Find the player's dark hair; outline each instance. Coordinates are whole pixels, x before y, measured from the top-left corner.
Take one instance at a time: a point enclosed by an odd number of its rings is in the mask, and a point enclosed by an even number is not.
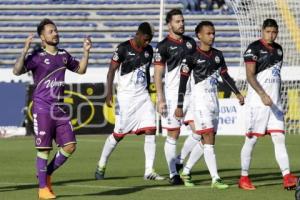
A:
[[[173,16],[176,15],[183,15],[181,10],[176,8],[177,9],[173,9],[169,11],[166,15],[166,22],[167,24],[171,21]]]
[[[153,36],[154,34],[154,30],[153,26],[149,23],[148,22],[144,22],[140,24],[138,28],[138,32],[143,33],[141,34],[146,34],[150,36]]]
[[[51,24],[55,26],[56,26],[54,22],[51,20],[47,18],[46,18],[42,20],[37,27],[37,32],[39,36],[41,35],[42,31],[43,31],[45,26],[49,24]]]
[[[202,21],[196,26],[195,30],[195,34],[197,37],[197,34],[201,31],[204,26],[209,26],[214,27],[214,24],[210,21]]]
[[[262,28],[264,29],[268,27],[274,27],[278,29],[278,25],[276,21],[276,20],[268,18],[269,19],[264,20]]]

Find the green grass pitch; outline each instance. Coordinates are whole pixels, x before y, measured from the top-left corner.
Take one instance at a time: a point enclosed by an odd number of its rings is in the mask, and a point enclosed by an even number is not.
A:
[[[108,164],[106,174],[106,180],[98,181],[94,180],[94,171],[107,135],[94,135],[83,136],[77,136],[78,144],[76,152],[68,162],[53,175],[53,188],[59,199],[73,200],[91,200],[96,199],[107,200],[195,200],[294,200],[294,191],[287,191],[283,190],[281,175],[274,156],[273,146],[270,137],[260,138],[255,148],[250,172],[252,180],[257,187],[256,191],[245,191],[238,189],[237,182],[240,172],[240,152],[244,139],[240,136],[217,136],[216,145],[216,153],[219,173],[226,183],[230,184],[230,188],[226,190],[210,189],[210,178],[203,157],[193,169],[192,177],[197,186],[190,188],[179,186],[170,186],[167,181],[143,181],[144,163],[143,136],[129,136],[124,139],[113,153]],[[0,140],[0,200],[28,200],[37,199],[37,181],[35,177],[35,152],[32,137],[20,137]],[[292,170],[296,175],[300,175],[300,136],[292,135],[287,135],[286,140]],[[163,152],[164,137],[157,137],[157,150],[155,168],[158,173],[167,176],[167,167]],[[185,137],[181,137],[178,143],[178,152],[182,145]]]

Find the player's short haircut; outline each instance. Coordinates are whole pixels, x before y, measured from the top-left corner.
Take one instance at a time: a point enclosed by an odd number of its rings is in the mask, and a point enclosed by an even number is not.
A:
[[[173,16],[176,15],[183,15],[181,10],[176,8],[171,10],[166,14],[166,22],[167,24],[171,21]]]
[[[210,21],[202,21],[196,26],[195,31],[196,37],[197,35],[200,31],[201,31],[204,26],[209,26],[214,27],[214,24]]]
[[[276,21],[276,20],[268,18],[269,19],[264,20],[262,28],[264,29],[268,27],[274,27],[278,29],[278,25]]]
[[[51,24],[55,26],[56,26],[54,22],[51,20],[47,18],[43,19],[37,27],[37,32],[39,36],[41,35],[42,31],[43,31],[45,26],[49,24]]]
[[[154,34],[154,29],[153,25],[147,22],[144,22],[140,24],[138,28],[138,32],[142,33],[143,34],[150,35],[148,36],[153,36]]]

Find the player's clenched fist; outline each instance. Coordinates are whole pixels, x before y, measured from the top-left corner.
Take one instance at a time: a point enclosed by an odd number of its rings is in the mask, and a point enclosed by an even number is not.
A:
[[[183,118],[183,109],[181,108],[176,108],[174,115],[177,120],[181,120],[179,119]]]
[[[24,48],[24,52],[26,52],[27,53],[33,40],[34,36],[34,34],[32,33],[30,34],[28,34],[30,35],[26,38]]]
[[[90,37],[86,37],[84,40],[84,42],[83,46],[85,51],[89,51],[92,46],[92,42]]]

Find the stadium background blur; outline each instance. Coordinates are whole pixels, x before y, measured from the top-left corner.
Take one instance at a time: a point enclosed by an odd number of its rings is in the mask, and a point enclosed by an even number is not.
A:
[[[152,44],[154,48],[159,40],[159,26],[160,0],[44,0],[1,0],[0,5],[0,116],[0,137],[8,137],[12,135],[24,135],[25,131],[16,127],[24,126],[31,119],[26,117],[30,101],[27,96],[29,90],[28,86],[32,81],[32,76],[28,74],[17,77],[12,75],[12,67],[23,46],[25,38],[32,32],[36,33],[36,26],[41,19],[46,17],[56,21],[60,34],[60,47],[66,49],[74,55],[81,56],[83,38],[87,35],[91,36],[93,42],[87,74],[82,76],[68,73],[66,79],[70,91],[77,91],[66,98],[66,102],[72,104],[76,107],[82,102],[90,108],[84,109],[92,112],[91,103],[95,107],[93,116],[103,116],[100,120],[107,121],[106,125],[110,124],[107,130],[111,129],[113,118],[105,116],[103,101],[105,93],[103,85],[111,56],[117,44],[128,39],[133,36],[139,23],[145,21],[149,21],[155,26],[156,32]],[[254,193],[246,192],[238,189],[236,184],[239,176],[240,169],[239,154],[243,141],[243,137],[231,136],[219,136],[216,148],[219,159],[220,172],[225,181],[230,184],[230,191],[214,191],[209,188],[210,179],[205,165],[200,160],[193,173],[193,178],[197,186],[193,188],[179,187],[174,188],[165,183],[150,183],[142,180],[143,166],[143,137],[136,137],[131,140],[125,140],[115,154],[111,157],[110,167],[107,173],[108,179],[102,182],[94,181],[93,174],[96,162],[99,156],[99,146],[102,147],[106,136],[100,135],[78,135],[79,147],[71,162],[58,173],[54,181],[54,186],[61,195],[59,199],[108,199],[137,200],[168,199],[176,200],[184,198],[195,199],[221,199],[225,200],[240,199],[246,200],[259,199],[273,200],[293,199],[294,193],[282,190],[281,179],[273,154],[270,138],[266,137],[262,139],[254,153],[256,158],[252,161],[253,180],[258,187]],[[173,8],[183,8],[186,25],[186,34],[194,37],[194,27],[200,20],[210,20],[215,23],[217,34],[215,46],[223,51],[229,70],[235,79],[242,78],[241,53],[243,49],[243,37],[241,37],[239,19],[229,4],[223,4],[220,8],[217,4],[213,4],[214,10],[207,9],[206,1],[201,1],[201,9],[192,9],[180,0],[165,0],[164,11]],[[0,199],[32,199],[36,192],[36,179],[34,178],[33,159],[35,153],[31,137],[19,137],[0,140]],[[300,174],[299,147],[300,139],[298,133],[299,123],[299,76],[297,65],[287,70],[291,76],[298,78],[291,81],[292,95],[292,103],[289,107],[295,114],[286,113],[294,124],[293,131],[288,131],[287,146],[290,154],[291,168],[296,175]],[[158,136],[156,170],[162,174],[167,174],[167,169],[163,154],[163,138]],[[90,123],[90,112],[73,118],[72,122],[79,132]],[[96,132],[93,127],[82,132],[89,134],[105,134],[110,133],[99,126]],[[167,35],[167,28],[164,23],[163,36]],[[294,8],[300,8],[296,0],[289,0],[295,2]],[[178,150],[184,141],[180,138]],[[40,40],[36,37],[34,41],[36,45]],[[231,96],[224,92],[221,97]],[[124,149],[131,151],[129,156]],[[112,109],[106,112],[113,113]],[[249,0],[240,2],[251,2]],[[299,17],[297,23],[299,27]],[[263,2],[268,0],[256,1]]]

